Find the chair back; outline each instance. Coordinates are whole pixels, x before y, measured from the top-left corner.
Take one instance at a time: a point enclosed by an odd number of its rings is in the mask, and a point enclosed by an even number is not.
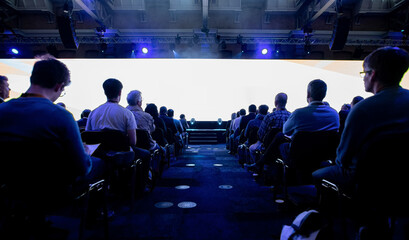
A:
[[[43,140],[22,138],[18,139],[6,138],[2,136],[0,140],[0,151],[2,155],[0,162],[0,185],[2,189],[2,195],[7,197],[14,201],[20,201],[27,205],[31,205],[30,209],[52,209],[57,206],[61,206],[65,201],[69,201],[73,198],[72,186],[75,180],[76,170],[72,160],[66,157],[67,153],[63,151],[63,145],[55,140]]]
[[[103,156],[108,151],[130,151],[130,146],[128,138],[123,132],[116,130],[103,130],[101,131],[85,131],[81,133],[81,137],[83,142],[87,144],[100,144],[100,145],[93,155],[99,157]]]
[[[357,177],[357,188],[356,197],[359,202],[359,206],[364,207],[368,210],[379,214],[383,213],[389,215],[409,214],[409,199],[408,195],[409,177],[407,176],[409,167],[408,147],[409,139],[409,132],[399,132],[397,131],[391,132],[386,131],[369,138],[367,142],[363,145],[357,159],[357,167],[356,171]]]
[[[319,131],[311,132],[302,131],[295,133],[291,140],[288,161],[291,168],[295,169],[296,178],[299,183],[310,183],[312,180],[311,173],[316,170],[321,167],[321,163],[327,160],[334,160],[336,156],[336,150],[339,144],[339,135],[337,131]]]
[[[143,149],[150,150],[150,139],[151,137],[149,132],[145,130],[140,129],[136,129],[136,134],[137,140],[136,147],[138,147]]]
[[[269,146],[276,135],[278,133],[282,131],[282,129],[280,128],[270,128],[264,137],[263,142],[264,146],[267,148]]]

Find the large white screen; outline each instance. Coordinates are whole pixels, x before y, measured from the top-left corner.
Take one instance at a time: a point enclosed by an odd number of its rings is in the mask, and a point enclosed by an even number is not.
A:
[[[362,70],[362,61],[330,61],[308,60],[239,60],[217,59],[60,59],[67,65],[71,72],[72,84],[65,89],[68,94],[56,101],[65,103],[76,119],[80,117],[81,111],[86,108],[93,109],[106,101],[102,86],[103,81],[109,78],[117,78],[124,84],[120,105],[127,106],[126,96],[130,90],[139,89],[142,93],[144,105],[148,103],[154,103],[159,107],[164,106],[174,109],[176,118],[183,113],[188,119],[194,118],[198,121],[215,121],[219,118],[226,120],[230,119],[231,113],[243,108],[248,109],[249,104],[267,104],[271,111],[274,106],[274,98],[277,93],[284,92],[288,94],[287,110],[291,111],[306,105],[306,93],[307,85],[311,80],[319,78],[325,81],[328,86],[326,101],[338,111],[344,103],[350,103],[353,97],[359,95],[366,97],[372,95],[364,91],[363,82],[359,75]],[[0,59],[1,74],[8,76],[10,86],[13,90],[12,97],[16,97],[21,93],[26,91],[29,86],[29,77],[35,60],[29,59]],[[409,81],[406,77],[401,85],[408,89]]]

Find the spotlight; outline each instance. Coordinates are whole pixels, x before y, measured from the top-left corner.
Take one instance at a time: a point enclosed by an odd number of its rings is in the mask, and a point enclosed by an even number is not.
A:
[[[19,54],[19,50],[16,48],[11,48],[10,51],[12,54],[18,55]]]
[[[268,51],[265,47],[264,50],[263,48],[261,52],[264,56],[265,55],[269,52]]]
[[[194,125],[196,121],[195,118],[192,118],[190,121],[191,125]]]
[[[145,47],[143,47],[142,50],[143,53],[146,54],[148,53],[148,49]]]

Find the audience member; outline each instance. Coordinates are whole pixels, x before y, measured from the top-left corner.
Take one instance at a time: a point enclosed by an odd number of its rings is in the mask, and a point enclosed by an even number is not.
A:
[[[159,116],[157,107],[155,104],[151,103],[146,106],[145,111],[146,112],[150,114],[153,118],[154,119],[155,131],[151,134],[153,139],[157,142],[160,146],[165,147],[168,143],[165,136],[166,136],[167,130],[166,126],[164,122]]]
[[[77,123],[80,130],[85,130],[86,125],[87,123],[88,117],[91,112],[91,110],[89,109],[85,109],[81,114],[81,119],[78,120]]]
[[[74,179],[85,176],[83,180],[88,181],[94,180],[102,176],[103,170],[103,162],[99,159],[89,156],[85,150],[80,135],[77,124],[71,113],[60,107],[53,104],[60,96],[64,90],[70,83],[70,73],[66,65],[50,56],[45,56],[34,64],[30,80],[30,88],[18,98],[9,101],[0,105],[0,138],[7,141],[12,139],[23,142],[28,140],[32,143],[53,141],[61,150],[61,156],[56,156],[59,161],[56,164],[59,168],[57,170],[55,165],[51,168],[45,171],[43,164],[31,165],[30,172],[49,173],[49,176],[39,176],[39,178],[46,178],[49,184],[57,183],[55,184],[67,183]],[[19,167],[19,172],[27,172],[26,165],[22,163]],[[49,189],[49,191],[56,192],[64,188],[60,185],[57,189]],[[24,152],[26,146],[22,145],[21,148]],[[26,179],[26,181],[31,181],[34,179]],[[65,172],[59,172],[59,169]],[[39,169],[35,169],[36,165]]]
[[[142,163],[144,168],[144,173],[147,179],[147,176],[150,164],[150,152],[146,150],[135,147],[136,143],[136,129],[137,127],[134,115],[127,109],[119,105],[123,85],[118,79],[111,78],[104,81],[103,86],[104,92],[107,98],[107,102],[101,105],[92,111],[89,116],[86,127],[86,131],[118,130],[124,133],[128,138],[129,143],[135,153],[135,159],[142,159]]]
[[[149,141],[150,151],[153,151],[157,149],[160,149],[160,147],[152,137],[151,135],[155,130],[154,120],[152,116],[148,113],[144,112],[142,108],[141,109],[142,103],[142,96],[140,91],[138,90],[134,90],[129,92],[127,97],[127,101],[129,105],[126,108],[132,112],[135,118],[137,126],[137,129],[141,129],[147,131],[148,134],[149,132]]]
[[[9,86],[8,79],[6,76],[0,75],[0,103],[3,103],[5,99],[9,98],[10,90]]]
[[[190,128],[188,121],[186,119],[184,114],[181,114],[180,117],[179,121],[180,121],[184,130],[185,133],[186,131],[186,130]]]
[[[251,170],[259,171],[265,162],[273,163],[278,156],[286,162],[288,156],[290,145],[288,138],[290,138],[299,131],[306,131],[310,132],[319,131],[338,131],[339,127],[339,117],[336,110],[323,103],[323,99],[326,97],[327,85],[323,80],[317,79],[310,82],[307,89],[307,98],[308,106],[297,109],[292,113],[283,126],[283,132],[277,134],[269,146],[261,159],[249,168]]]
[[[249,146],[257,142],[257,135],[259,128],[261,124],[268,112],[269,107],[266,105],[260,105],[258,109],[258,113],[255,118],[255,119],[249,121],[245,130],[244,135],[247,140],[245,144]]]
[[[232,132],[229,137],[229,141],[230,149],[229,154],[235,154],[237,151],[238,143],[239,142],[235,140],[240,136],[240,129],[239,131],[240,124],[242,117],[246,115],[246,111],[245,109],[241,109],[238,113],[237,117],[233,120],[235,121],[232,120],[231,128],[231,132]]]
[[[164,106],[162,106],[159,111],[159,117],[163,120],[165,124],[167,129],[166,136],[168,142],[172,144],[176,141],[175,135],[178,131],[174,122],[172,118],[168,117],[167,113],[168,111],[166,107]]]
[[[278,93],[275,97],[275,111],[267,115],[262,122],[259,128],[258,135],[258,140],[255,144],[251,145],[249,149],[251,158],[252,158],[253,162],[256,161],[255,154],[256,150],[262,151],[265,147],[269,147],[264,144],[264,139],[267,133],[271,129],[280,129],[280,132],[285,122],[286,122],[289,117],[291,113],[285,109],[288,100],[287,94],[283,93]]]
[[[351,105],[349,104],[343,104],[340,111],[339,111],[340,125],[339,131],[341,134],[344,128],[345,121],[349,112],[351,108]]]
[[[318,184],[324,178],[337,184],[343,189],[354,186],[358,156],[361,147],[372,137],[385,131],[393,131],[400,132],[409,130],[409,116],[407,112],[409,108],[409,91],[402,88],[399,84],[402,78],[409,66],[409,55],[405,50],[395,47],[384,47],[376,50],[366,57],[363,64],[363,72],[364,87],[366,92],[372,92],[374,96],[366,98],[357,104],[353,103],[353,107],[346,120],[345,127],[337,151],[336,164],[313,172],[313,177]]]
[[[360,96],[356,96],[352,99],[351,104],[351,109],[353,107],[359,102],[363,100],[364,100],[364,98]]]
[[[248,107],[249,113],[249,114],[241,118],[239,126],[239,130],[240,132],[246,129],[247,125],[249,121],[255,119],[256,115],[257,108],[256,105],[252,104]]]

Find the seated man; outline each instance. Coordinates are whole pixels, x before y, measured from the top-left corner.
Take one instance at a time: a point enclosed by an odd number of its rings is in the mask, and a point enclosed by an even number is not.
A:
[[[257,140],[257,136],[259,128],[264,119],[268,112],[269,107],[266,105],[260,105],[258,109],[258,114],[257,114],[255,119],[249,121],[245,130],[244,135],[246,139],[247,139],[245,144],[248,145],[253,145]]]
[[[291,113],[286,110],[287,94],[283,93],[278,93],[275,97],[275,104],[276,110],[266,116],[262,122],[259,128],[258,135],[258,140],[255,144],[251,145],[249,149],[251,157],[254,163],[256,161],[255,154],[256,150],[264,150],[266,146],[263,143],[265,137],[268,131],[273,128],[282,129],[283,125],[287,120]]]
[[[342,189],[349,188],[355,184],[354,180],[356,175],[357,157],[361,147],[369,137],[383,132],[380,131],[394,131],[401,132],[409,130],[409,115],[407,111],[409,108],[409,91],[400,87],[400,81],[407,70],[409,66],[409,55],[405,50],[395,47],[385,47],[376,50],[366,57],[363,64],[364,83],[365,91],[373,93],[373,96],[360,101],[359,104],[353,106],[346,120],[345,127],[337,150],[336,165],[317,170],[312,174],[318,186],[323,178],[338,184]]]
[[[107,98],[107,102],[101,105],[92,111],[89,116],[86,127],[86,131],[116,130],[123,132],[128,138],[129,145],[130,145],[135,153],[135,159],[142,159],[145,178],[147,180],[150,163],[150,155],[149,151],[135,147],[137,139],[136,138],[136,129],[137,127],[134,115],[127,109],[119,105],[123,85],[119,80],[111,78],[104,81],[103,86],[104,92]]]
[[[168,116],[168,111],[166,107],[165,106],[161,106],[159,112],[159,118],[161,118],[165,124],[166,128],[166,136],[165,136],[168,142],[171,144],[175,143],[176,137],[176,135],[178,131],[173,119]]]
[[[311,132],[318,131],[338,131],[339,127],[339,116],[336,110],[323,103],[323,99],[326,97],[327,86],[325,82],[319,79],[317,79],[312,81],[308,84],[307,95],[308,106],[301,108],[295,110],[284,124],[282,133],[278,133],[266,150],[263,158],[249,168],[251,170],[260,170],[265,162],[273,163],[280,156],[284,161],[287,159],[290,148],[290,144],[286,137],[291,138],[297,131],[307,131]]]
[[[103,162],[99,159],[89,156],[85,150],[80,135],[77,124],[70,112],[54,104],[64,90],[70,83],[70,73],[65,64],[53,58],[45,56],[34,64],[30,81],[31,85],[26,92],[22,94],[19,98],[11,100],[0,105],[0,135],[1,141],[11,141],[24,142],[28,140],[34,144],[41,142],[51,142],[60,149],[61,156],[56,156],[56,165],[65,171],[59,173],[55,166],[51,169],[43,169],[48,167],[42,165],[42,163],[31,165],[32,169],[23,169],[28,166],[23,163],[19,166],[20,172],[49,173],[49,176],[37,176],[47,179],[47,183],[54,184],[58,184],[58,182],[64,182],[68,183],[72,179],[81,179],[87,182],[96,180],[102,177],[103,173]],[[30,146],[21,145],[21,150],[28,149]],[[13,172],[11,169],[2,169],[6,171]],[[32,160],[40,161],[43,159],[29,159]],[[34,179],[24,179],[29,182]],[[48,189],[53,192],[58,189]],[[10,159],[1,159],[5,161],[10,161]],[[50,152],[55,149],[49,149]],[[28,176],[20,176],[24,178]]]
[[[78,126],[80,130],[81,131],[85,130],[86,125],[88,118],[88,117],[91,112],[91,110],[89,109],[85,109],[81,114],[81,119],[77,121]]]
[[[142,108],[141,109],[142,103],[142,99],[141,92],[137,90],[130,91],[127,97],[127,101],[129,105],[126,108],[132,112],[135,118],[137,126],[137,129],[141,129],[147,131],[149,134],[149,146],[150,146],[149,150],[152,151],[157,150],[155,149],[160,149],[160,147],[152,137],[151,135],[155,130],[155,126],[153,117],[148,113],[144,112]]]

